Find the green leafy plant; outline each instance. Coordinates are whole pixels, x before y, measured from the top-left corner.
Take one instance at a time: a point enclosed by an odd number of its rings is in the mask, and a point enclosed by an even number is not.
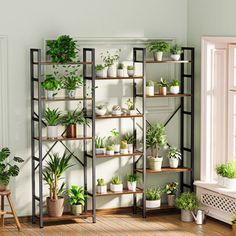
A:
[[[165,128],[163,124],[157,123],[157,124],[150,126],[146,133],[146,140],[147,148],[150,148],[151,150],[152,157],[154,157],[154,150],[156,147],[156,159],[158,156],[159,147],[163,147],[165,146],[167,142]]]
[[[46,122],[48,126],[57,126],[60,122],[60,118],[61,112],[57,109],[59,108],[55,109],[50,109],[49,107],[44,111],[43,115],[44,119]]]
[[[102,65],[103,64],[99,64],[95,66],[96,71],[100,71],[104,69],[106,66]]]
[[[127,66],[127,70],[134,70],[134,66]]]
[[[61,124],[66,126],[74,124],[85,124],[89,126],[89,122],[87,118],[85,118],[84,113],[84,111],[82,110],[78,112],[77,109],[73,111],[74,112],[69,111],[63,116],[62,116],[61,120]]]
[[[147,187],[146,194],[146,200],[151,200],[149,201],[155,200],[159,200],[161,197],[163,193],[163,190],[159,187],[149,187],[148,189]]]
[[[181,195],[177,197],[176,202],[176,207],[183,210],[189,210],[191,211],[197,209],[199,206],[199,201],[195,193],[188,192],[185,192],[181,193]]]
[[[139,176],[135,174],[128,174],[127,177],[127,181],[130,182],[134,182],[141,183],[141,179],[140,176]]]
[[[161,78],[159,83],[157,84],[161,87],[169,87],[169,82],[165,79]]]
[[[60,90],[61,86],[61,82],[56,79],[52,74],[47,74],[45,79],[44,80],[41,84],[44,89],[49,91],[53,91]],[[54,96],[58,93],[56,92],[52,95]]]
[[[108,138],[110,141],[112,145],[120,143],[119,142],[119,131],[118,133],[117,129],[114,128],[113,130],[112,128],[111,132],[110,130],[111,136],[108,137]]]
[[[171,46],[170,53],[175,55],[179,55],[183,53],[183,51],[181,47],[182,46],[180,46],[176,44],[176,46],[175,44],[172,48]]]
[[[70,189],[68,190],[68,194],[70,205],[80,205],[84,206],[85,204],[85,200],[88,196],[85,192],[83,187],[79,187],[75,185],[72,185]]]
[[[232,216],[233,220],[231,222],[232,224],[236,224],[236,214],[235,212]]]
[[[11,153],[9,148],[7,147],[5,147],[1,149],[0,154],[0,184],[6,186],[8,185],[11,177],[15,177],[18,176],[20,169],[17,163],[23,163],[24,161],[22,158],[18,157],[13,157],[12,161],[11,159],[10,161],[9,158]]]
[[[181,156],[182,156],[179,150],[175,147],[169,147],[169,149],[167,155],[168,158],[178,159],[181,160]]]
[[[108,151],[113,151],[114,150],[113,146],[107,146],[106,149]]]
[[[128,105],[128,110],[134,110],[134,103],[132,99],[130,97],[126,102],[127,107]]]
[[[115,62],[119,60],[119,52],[122,50],[117,50],[114,55],[111,55],[109,51],[107,51],[105,55],[102,53],[101,52],[101,57],[106,67],[108,66],[108,67],[113,65]]]
[[[68,35],[61,35],[63,36],[59,36],[56,40],[51,40],[47,42],[47,48],[48,46],[47,55],[51,56],[52,62],[59,63],[63,63],[70,62],[75,59],[77,55],[76,40],[74,40]]]
[[[236,178],[236,159],[233,159],[233,160],[226,163],[227,164],[222,164],[217,166],[216,169],[217,174],[223,176],[221,177],[232,178]]]
[[[73,166],[73,165],[68,164],[73,154],[66,154],[66,152],[65,151],[61,158],[58,153],[53,154],[49,154],[49,161],[46,162],[46,166],[43,172],[43,178],[45,182],[49,185],[49,198],[52,199],[58,199],[65,190],[64,187],[65,187],[65,183],[63,182],[59,188],[59,183],[58,183],[61,178],[62,174],[69,168]]]
[[[151,80],[147,80],[146,83],[146,87],[153,87],[154,86],[154,82]]]
[[[111,182],[112,184],[117,185],[122,184],[122,181],[120,177],[118,176],[113,176]]]
[[[127,133],[126,135],[125,133],[123,139],[127,141],[127,144],[134,144],[135,139],[133,134],[131,134]]]
[[[105,182],[103,178],[99,178],[101,179],[97,179],[97,186],[105,186]]]
[[[123,63],[119,63],[117,67],[117,69],[122,69],[120,70],[124,69],[124,64]]]
[[[147,48],[149,51],[150,52],[169,52],[170,50],[170,44],[166,42],[162,41],[160,41],[154,40],[156,41],[151,41],[147,43]]]
[[[180,86],[180,82],[177,80],[172,80],[170,84],[170,86]]]
[[[121,141],[121,143],[120,148],[123,149],[128,149],[128,145],[126,140],[125,140]]]
[[[176,182],[172,182],[168,183],[165,185],[164,192],[169,195],[172,194],[170,195],[176,194],[176,193],[178,189],[178,183]]]
[[[101,138],[102,137],[97,137],[95,140],[95,146],[97,149],[101,148],[105,148],[104,141],[105,137]]]

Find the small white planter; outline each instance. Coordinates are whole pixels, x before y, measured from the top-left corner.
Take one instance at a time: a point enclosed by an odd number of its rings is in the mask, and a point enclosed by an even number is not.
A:
[[[170,89],[170,93],[173,94],[179,94],[180,90],[180,87],[178,86],[171,86]]]
[[[115,153],[119,153],[120,151],[120,144],[115,144],[113,145],[114,151]]]
[[[129,77],[133,77],[134,75],[134,70],[127,70],[127,73]]]
[[[74,90],[67,90],[67,96],[70,98],[75,98],[76,91]]]
[[[178,168],[179,160],[180,159],[174,158],[169,158],[169,162],[170,168]]]
[[[106,153],[106,149],[104,148],[96,148],[96,154],[100,155],[104,155]]]
[[[114,155],[114,150],[106,150],[106,154],[109,155]]]
[[[132,191],[136,191],[137,182],[136,181],[132,182],[128,181],[128,190]]]
[[[148,157],[149,161],[149,166],[151,170],[159,171],[161,170],[163,158],[161,157],[156,158],[152,157]]]
[[[105,186],[97,186],[97,192],[101,194],[103,194],[107,193],[107,185],[103,185]]]
[[[124,70],[122,69],[117,69],[117,77],[124,77]]]
[[[146,200],[146,207],[149,208],[157,208],[161,206],[161,199],[157,200]]]
[[[123,190],[123,184],[118,184],[116,185],[111,183],[110,186],[110,190],[114,192],[122,192]]]
[[[109,66],[107,70],[107,77],[116,77],[117,75],[117,70],[115,65],[111,65],[113,66]]]
[[[58,137],[58,126],[47,126],[47,137],[50,139],[54,139]]]
[[[224,187],[228,188],[229,189],[236,189],[236,178],[224,178]]]
[[[120,149],[120,154],[128,154],[128,149]]]
[[[47,90],[46,93],[47,99],[54,99],[56,92],[55,90],[51,91],[52,90]]]
[[[128,144],[128,151],[129,153],[133,153],[133,144]]]
[[[154,60],[157,61],[162,61],[163,56],[163,52],[154,52]]]
[[[101,116],[105,115],[107,111],[107,109],[106,108],[100,109],[95,108],[95,111],[96,115]]]
[[[146,86],[146,95],[149,96],[154,96],[154,86]]]
[[[218,185],[223,186],[224,186],[224,177],[223,177],[220,175],[218,175]]]
[[[97,77],[106,78],[107,76],[107,69],[105,68],[102,70],[100,70],[96,71],[96,75]]]
[[[180,55],[178,54],[171,54],[171,58],[175,61],[178,61],[180,59]]]
[[[112,115],[117,116],[121,115],[122,113],[122,111],[120,110],[113,110],[112,113]]]
[[[128,114],[131,115],[136,115],[136,113],[137,115],[136,110],[128,110]]]

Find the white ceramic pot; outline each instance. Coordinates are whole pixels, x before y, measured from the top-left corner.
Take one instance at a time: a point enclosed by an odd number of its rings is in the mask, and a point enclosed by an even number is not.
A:
[[[47,137],[50,139],[54,139],[58,137],[58,126],[47,126]]]
[[[136,113],[137,115],[136,110],[128,110],[128,114],[131,115],[136,115]]]
[[[117,77],[124,77],[124,70],[122,69],[117,69]]]
[[[78,215],[82,214],[82,205],[71,205],[71,211],[73,215]]]
[[[193,221],[193,217],[191,213],[191,211],[187,210],[181,210],[181,221],[186,222],[192,222]]]
[[[107,77],[116,77],[117,75],[116,71],[117,72],[116,66],[114,65],[111,66],[109,66],[107,72]]]
[[[175,61],[178,61],[180,59],[180,55],[178,54],[171,54],[171,58]]]
[[[225,178],[224,181],[224,187],[228,188],[229,189],[236,189],[236,178]]]
[[[106,154],[109,155],[114,155],[114,150],[106,150]]]
[[[47,90],[46,95],[47,95],[47,99],[53,99],[55,97],[56,93],[56,91],[55,90],[51,91],[52,90]]]
[[[122,111],[120,110],[113,110],[112,113],[112,115],[117,116],[121,115],[122,113]]]
[[[169,158],[169,162],[170,168],[178,168],[179,160],[180,159],[174,158]]]
[[[110,190],[114,192],[122,192],[123,190],[123,184],[118,184],[116,185],[111,183],[110,186]]]
[[[120,149],[120,154],[128,154],[128,149]]]
[[[154,60],[157,61],[162,61],[163,56],[163,52],[154,52]]]
[[[96,76],[102,78],[106,78],[107,76],[107,70],[105,67],[104,69],[96,71]]]
[[[106,153],[106,149],[104,148],[96,148],[96,154],[100,155],[104,155]]]
[[[134,75],[134,70],[127,70],[127,73],[129,77],[133,77]]]
[[[136,181],[132,182],[128,181],[128,190],[132,191],[136,191],[137,182]]]
[[[149,158],[148,156],[149,162],[149,166],[151,170],[160,171],[161,171],[162,164],[163,158],[161,157],[155,158],[150,156]]]
[[[75,90],[67,90],[67,96],[70,98],[75,98],[75,94],[76,94]]]
[[[105,115],[107,111],[107,108],[97,109],[96,107],[95,110],[96,115],[101,116]]]
[[[170,89],[170,93],[173,94],[178,94],[180,91],[180,87],[178,86],[171,86]]]
[[[133,153],[133,144],[128,144],[128,151],[129,153]]]
[[[223,186],[224,186],[224,177],[223,177],[220,175],[218,175],[218,185]]]
[[[107,185],[103,185],[105,186],[97,186],[97,192],[101,194],[107,193]]]
[[[146,85],[146,95],[149,96],[154,96],[154,86],[149,86],[147,87]]]
[[[120,144],[115,144],[113,145],[114,151],[115,153],[119,153],[120,151]]]
[[[146,200],[146,207],[149,208],[157,208],[161,206],[161,199],[157,200]]]

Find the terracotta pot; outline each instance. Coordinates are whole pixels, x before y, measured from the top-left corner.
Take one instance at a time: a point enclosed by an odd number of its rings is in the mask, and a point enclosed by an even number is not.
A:
[[[232,224],[232,226],[233,236],[236,236],[236,224]]]
[[[160,87],[159,90],[159,94],[162,95],[166,96],[167,94],[167,87]]]
[[[50,199],[48,196],[47,201],[47,208],[48,216],[51,217],[61,217],[63,213],[64,207],[64,199],[65,198],[61,197],[57,199]]]
[[[76,138],[77,134],[77,125],[75,124],[70,124],[72,125],[68,125],[66,128],[66,137],[69,138]]]
[[[0,192],[2,192],[6,190],[7,186],[4,184],[0,182]]]

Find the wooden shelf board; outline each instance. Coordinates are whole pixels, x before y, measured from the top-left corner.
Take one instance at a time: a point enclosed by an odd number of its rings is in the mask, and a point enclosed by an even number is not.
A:
[[[55,97],[54,99],[50,99],[43,97],[42,96],[42,100],[44,100],[50,102],[65,101],[71,101],[86,100],[92,100],[92,98],[90,97],[85,98],[85,99],[81,97],[79,98],[75,98],[61,97]]]
[[[82,61],[78,62],[74,62],[60,63],[50,62],[45,61],[41,62],[41,65],[63,65],[61,66],[66,65],[73,65],[88,64],[92,64],[92,62],[86,62]],[[39,64],[37,62],[33,64]]]
[[[96,115],[96,119],[108,119],[123,118],[130,118],[143,117],[143,116],[142,114],[130,115],[113,115],[109,114],[111,115],[97,116]]]
[[[96,77],[96,80],[122,80],[137,79],[143,79],[143,76],[133,76],[131,77]]]
[[[177,60],[179,61],[169,60],[156,61],[152,60],[147,60],[146,63],[151,64],[160,64],[171,63],[176,64],[187,63],[191,63],[191,61],[187,60]]]
[[[123,191],[121,192],[113,192],[109,190],[108,189],[107,193],[102,194],[98,193],[96,193],[97,198],[98,197],[103,196],[109,196],[118,195],[133,194],[138,194],[143,193],[143,190],[140,188],[136,188],[136,191],[131,191],[127,189],[123,189]]]
[[[42,141],[45,142],[49,142],[64,141],[68,141],[79,140],[92,139],[92,137],[77,136],[76,138],[69,138],[61,136],[55,139],[50,139],[46,137],[42,137]],[[33,139],[40,140],[38,139],[40,138],[36,137]]]
[[[48,215],[44,215],[43,218],[44,221],[47,222],[62,221],[67,221],[77,219],[83,219],[88,217],[92,217],[92,214],[88,212],[89,213],[84,214],[86,213],[82,213],[81,215],[77,216],[70,213],[65,213],[60,217],[49,217]]]
[[[177,208],[175,206],[171,207],[173,206],[169,206],[166,204],[161,204],[161,206],[157,208],[146,208],[147,213],[149,211],[155,211],[170,210],[176,210]],[[136,206],[140,209],[143,209],[143,207],[141,206]]]
[[[175,97],[180,97],[191,96],[191,94],[168,94],[164,96],[165,95],[155,94],[153,95],[155,96],[146,96],[146,98],[160,98]],[[139,96],[144,96],[141,94],[136,94]]]
[[[135,153],[122,154],[118,153],[120,154],[108,155],[96,155],[97,158],[106,158],[115,157],[130,156],[139,156],[144,154],[141,152],[133,152]]]
[[[190,168],[175,168],[163,167],[160,171],[150,170],[151,169],[146,169],[146,173],[149,174],[164,173],[171,173],[169,172],[173,173],[186,172],[193,170]],[[135,170],[138,171],[136,172],[143,173],[143,170],[140,168]]]

